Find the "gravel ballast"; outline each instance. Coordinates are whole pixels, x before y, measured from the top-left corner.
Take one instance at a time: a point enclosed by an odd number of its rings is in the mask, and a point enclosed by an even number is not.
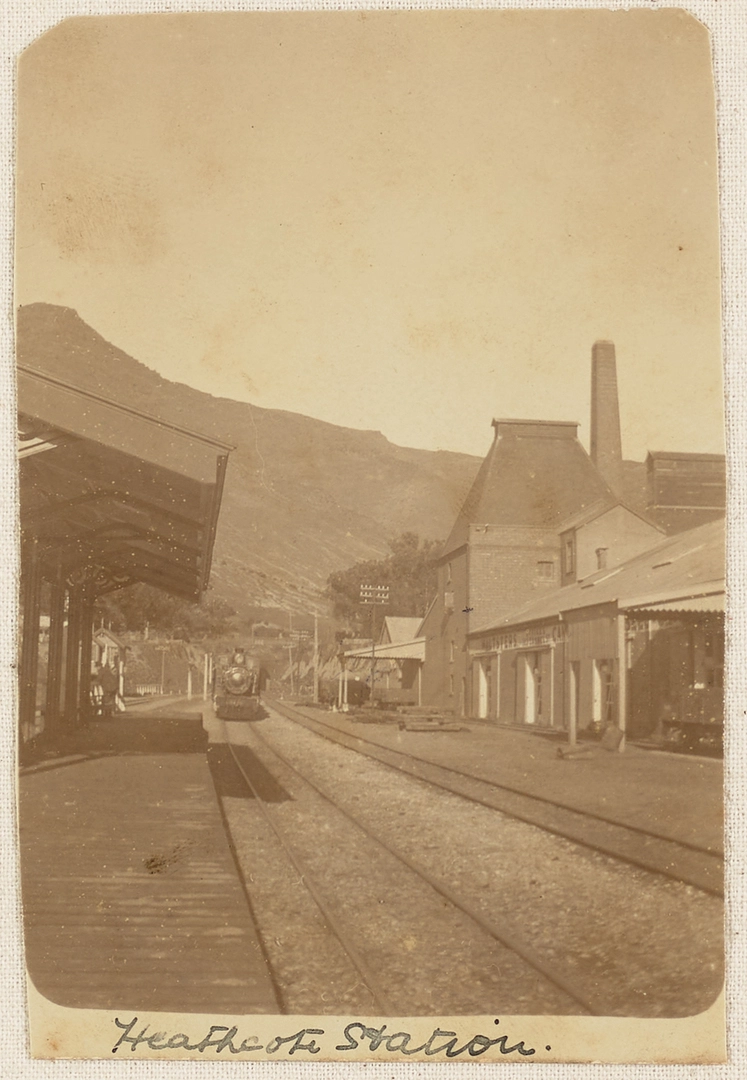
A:
[[[267,811],[349,935],[391,1010],[400,1015],[581,1013],[585,1010],[512,951],[496,941],[325,801],[275,756],[262,739],[377,836],[462,897],[470,907],[524,941],[548,967],[562,973],[604,1015],[661,1017],[691,1015],[710,1006],[722,983],[723,909],[720,901],[690,887],[632,867],[408,777],[313,734],[271,711],[268,718],[254,725],[226,724],[232,742],[249,746],[290,797],[269,805]],[[374,1005],[370,990],[338,943],[253,799],[224,797],[224,807],[266,949],[289,1012],[345,1014]]]

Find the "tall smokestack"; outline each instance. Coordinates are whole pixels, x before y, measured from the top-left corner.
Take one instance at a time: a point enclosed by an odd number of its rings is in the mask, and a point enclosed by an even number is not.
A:
[[[592,349],[591,431],[591,459],[604,479],[615,494],[622,495],[623,479],[621,437],[616,368],[615,345],[609,341],[596,341]]]

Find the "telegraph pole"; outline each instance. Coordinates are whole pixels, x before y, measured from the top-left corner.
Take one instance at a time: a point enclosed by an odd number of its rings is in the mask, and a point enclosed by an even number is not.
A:
[[[376,605],[387,605],[389,601],[389,585],[366,585],[360,584],[360,604],[371,604],[371,634],[372,638],[371,653],[371,689],[370,700],[372,707],[374,703],[376,658],[375,651],[375,613]]]
[[[314,612],[314,653],[313,662],[314,666],[313,679],[313,700],[316,705],[319,701],[319,647],[318,624],[318,615]]]

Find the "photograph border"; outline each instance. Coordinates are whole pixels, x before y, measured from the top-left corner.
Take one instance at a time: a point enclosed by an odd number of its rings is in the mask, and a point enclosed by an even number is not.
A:
[[[741,448],[747,440],[747,383],[745,287],[747,272],[744,223],[740,218],[747,203],[746,135],[747,41],[744,0],[695,0],[674,5],[703,21],[712,33],[717,106],[723,307],[723,340],[728,477],[728,612],[725,775],[727,794],[727,908],[728,974],[725,998],[728,1029],[729,1065],[636,1066],[635,1079],[664,1075],[662,1069],[688,1068],[688,1075],[738,1076],[745,1065],[745,1005],[747,986],[744,952],[738,943],[745,933],[747,886],[739,868],[744,856],[746,828],[744,811],[747,735],[738,722],[745,716],[747,674],[739,661],[747,646],[747,606],[745,602],[745,548],[740,539],[747,524],[747,466]],[[615,3],[560,2],[488,3],[479,4],[327,3],[226,4],[111,0],[107,3],[61,0],[26,5],[16,0],[4,8],[6,50],[2,57],[2,134],[3,150],[2,281],[5,318],[0,325],[0,357],[2,476],[4,495],[0,509],[0,529],[9,570],[0,580],[0,668],[2,799],[0,870],[4,886],[0,911],[4,945],[2,967],[5,1022],[0,1029],[0,1069],[22,1078],[44,1076],[54,1065],[29,1056],[26,1027],[26,997],[22,947],[16,835],[15,630],[17,623],[18,538],[12,287],[13,243],[14,65],[21,51],[43,32],[69,16],[237,11],[456,9],[530,10],[662,8],[640,0]],[[315,1069],[361,1075],[363,1066],[285,1062],[254,1063],[260,1077],[296,1075]],[[122,1075],[122,1061],[76,1060],[66,1075],[105,1077]],[[601,1075],[618,1065],[531,1064],[553,1076]],[[195,1076],[215,1066],[215,1062],[159,1062],[158,1073]],[[409,1076],[420,1064],[380,1062],[393,1077]],[[493,1069],[492,1063],[452,1063],[435,1066],[452,1070]],[[145,1059],[127,1062],[128,1069],[156,1076],[154,1065]],[[220,1063],[223,1069],[246,1070],[245,1061]],[[499,1064],[502,1074],[525,1066],[507,1062]],[[663,1020],[647,1023],[683,1023]]]

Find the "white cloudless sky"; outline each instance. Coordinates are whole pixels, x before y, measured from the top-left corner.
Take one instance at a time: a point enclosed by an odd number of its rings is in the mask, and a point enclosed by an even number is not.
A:
[[[162,374],[207,392],[382,432],[396,444],[485,453],[494,415],[579,420],[587,438],[591,345],[596,338],[613,339],[617,348],[624,454],[641,460],[648,449],[722,451],[719,263],[715,127],[708,33],[694,19],[678,10],[626,11],[291,12],[80,18],[63,23],[26,50],[19,73],[17,302],[43,301],[72,307],[104,337]]]

